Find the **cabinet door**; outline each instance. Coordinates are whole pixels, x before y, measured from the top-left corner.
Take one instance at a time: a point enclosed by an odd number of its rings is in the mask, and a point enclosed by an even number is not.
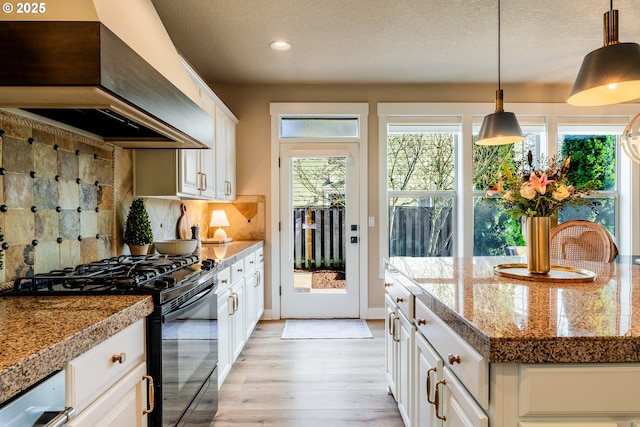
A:
[[[421,333],[417,332],[415,336],[415,347],[416,351],[415,355],[416,377],[416,389],[414,393],[414,397],[413,404],[415,408],[414,415],[414,425],[421,426],[439,426],[443,422],[436,418],[435,409],[435,384],[442,379],[443,361],[425,339]]]
[[[264,275],[264,264],[262,263],[261,258],[254,273],[255,277],[255,284],[256,306],[256,322],[259,322],[264,311],[264,283],[263,279]]]
[[[394,328],[396,324],[396,314],[395,305],[388,294],[385,297],[385,372],[389,389],[389,393],[393,395],[396,400],[396,389],[397,369],[398,348],[396,344],[396,337]]]
[[[202,150],[197,150],[200,157],[200,195],[204,198],[211,199],[215,198],[215,155],[215,149],[204,149]]]
[[[234,363],[244,347],[246,331],[245,326],[246,301],[245,288],[245,282],[244,277],[238,280],[232,285],[230,302],[231,300],[234,305],[233,314],[231,318],[233,335],[232,340],[232,346],[233,352],[231,362]]]
[[[220,200],[235,200],[235,121],[220,107],[216,105],[216,115],[215,119],[216,135],[216,198]]]
[[[180,150],[180,177],[179,186],[180,184],[179,192],[184,195],[199,196],[200,194],[200,157],[199,150],[193,149],[191,150]],[[161,173],[163,171],[157,171]]]
[[[147,415],[144,411],[147,407],[148,380],[143,377],[146,373],[146,363],[141,363],[92,404],[66,424],[67,427],[120,427],[124,426],[137,427],[147,426]]]
[[[257,301],[256,282],[255,267],[251,272],[247,272],[245,279],[246,305],[245,319],[246,333],[246,339],[248,340],[256,325],[257,321]]]
[[[412,362],[413,340],[412,325],[402,313],[398,310],[397,317],[397,337],[398,357],[397,361],[398,365],[397,371],[398,375],[396,383],[396,389],[397,393],[396,398],[398,404],[398,408],[403,419],[406,427],[411,427],[411,408],[410,399],[412,372],[411,368]]]
[[[231,368],[231,323],[232,311],[231,292],[229,288],[218,294],[218,388],[222,385]]]
[[[443,380],[438,382],[436,388],[436,393],[439,394],[438,399],[442,409],[439,415],[445,418],[444,426],[451,427],[488,427],[488,417],[476,402],[457,379],[450,369],[444,367]]]

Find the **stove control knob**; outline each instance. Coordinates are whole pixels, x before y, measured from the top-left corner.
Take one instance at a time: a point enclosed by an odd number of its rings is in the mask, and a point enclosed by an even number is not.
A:
[[[208,270],[212,269],[215,265],[215,261],[212,259],[206,259],[202,261],[202,269],[204,270]]]
[[[164,278],[164,280],[167,284],[169,288],[170,288],[174,287],[176,283],[176,279],[172,277],[168,277]]]
[[[154,286],[159,289],[164,289],[168,287],[168,283],[164,280],[166,279],[159,279],[154,282]]]

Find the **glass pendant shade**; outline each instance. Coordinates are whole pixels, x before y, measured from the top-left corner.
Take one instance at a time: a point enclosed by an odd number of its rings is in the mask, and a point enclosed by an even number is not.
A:
[[[604,46],[591,52],[585,56],[567,102],[572,105],[579,106],[599,106],[620,103],[640,98],[640,46],[636,43],[619,43],[618,38],[618,11],[611,8],[604,16]]]
[[[483,122],[481,126],[476,144],[481,145],[499,145],[512,144],[521,141],[525,138],[517,119],[514,113],[510,112],[505,112],[503,108],[503,102],[502,89],[496,90],[496,112],[488,115],[484,117]]]
[[[624,153],[635,162],[640,163],[640,114],[637,114],[625,128],[621,137],[621,143]]]

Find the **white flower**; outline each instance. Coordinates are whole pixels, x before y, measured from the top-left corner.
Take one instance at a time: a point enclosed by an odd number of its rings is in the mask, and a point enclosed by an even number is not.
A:
[[[535,188],[526,183],[520,187],[520,195],[526,199],[531,200],[535,198],[537,194],[537,192]]]
[[[552,192],[552,196],[555,200],[560,201],[561,201],[570,196],[570,194],[568,188],[564,185],[559,185],[556,190]]]

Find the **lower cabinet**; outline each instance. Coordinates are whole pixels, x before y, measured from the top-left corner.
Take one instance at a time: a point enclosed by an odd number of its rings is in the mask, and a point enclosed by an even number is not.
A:
[[[414,301],[415,315],[411,320],[401,308],[405,297],[388,289],[385,297],[386,315],[386,370],[389,390],[395,398],[406,427],[640,427],[640,399],[638,399],[637,386],[640,382],[640,364],[629,363],[583,364],[526,364],[490,363],[485,359],[419,300]]]
[[[413,346],[413,328],[411,323],[394,302],[391,296],[387,295],[386,298],[387,324],[386,328],[387,352],[387,359],[386,363],[387,369],[387,377],[390,381],[390,391],[396,400],[401,415],[406,426],[411,426],[410,402],[411,380],[411,369]]]
[[[152,379],[148,377],[146,368],[144,320],[140,320],[72,361],[65,367],[66,381],[66,404],[76,410],[76,415],[65,425],[69,427],[124,426],[141,427],[147,425],[147,414],[151,409],[152,399],[148,400],[148,390],[152,388]]]
[[[262,245],[259,248],[250,252],[217,273],[218,283],[218,387],[222,385],[233,364],[242,351],[264,310],[264,286],[262,282],[262,273],[263,269],[262,258]]]

